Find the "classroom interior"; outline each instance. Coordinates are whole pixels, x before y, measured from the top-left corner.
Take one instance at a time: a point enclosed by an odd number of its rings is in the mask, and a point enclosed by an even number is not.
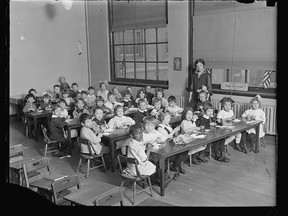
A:
[[[233,144],[228,144],[230,163],[222,163],[211,158],[208,163],[190,166],[184,163],[186,174],[181,176],[177,181],[171,181],[165,189],[165,196],[161,196],[160,187],[153,184],[153,200],[159,201],[159,205],[188,206],[214,206],[218,207],[229,206],[251,207],[276,206],[277,158],[277,108],[276,91],[277,3],[270,5],[271,1],[253,1],[247,4],[240,1],[162,0],[157,1],[71,0],[62,1],[50,0],[11,0],[9,5],[10,9],[10,57],[9,72],[10,76],[9,133],[9,146],[23,144],[24,159],[42,158],[45,144],[42,133],[37,140],[25,136],[25,128],[19,116],[17,100],[24,98],[30,88],[35,88],[39,95],[52,91],[55,84],[59,84],[58,79],[62,75],[70,85],[76,82],[81,90],[92,86],[98,91],[100,81],[107,81],[106,87],[110,92],[115,85],[122,93],[127,86],[131,86],[135,95],[139,89],[149,85],[153,88],[163,88],[166,100],[171,94],[176,97],[178,106],[183,108],[189,106],[189,89],[191,73],[194,69],[194,60],[201,58],[205,60],[205,67],[211,70],[212,78],[212,90],[211,103],[217,109],[221,109],[220,101],[224,96],[231,97],[235,102],[233,110],[237,118],[248,108],[250,99],[259,94],[262,98],[262,108],[266,114],[265,135],[265,146],[261,145],[258,153],[251,152],[244,154],[234,149]],[[81,186],[88,186],[96,182],[104,182],[118,187],[122,183],[118,166],[114,173],[108,169],[105,173],[99,169],[91,170],[89,177],[85,176],[85,169],[77,173]],[[72,151],[72,157],[62,158],[48,155],[52,172],[61,175],[75,175],[80,156],[80,148],[76,147]],[[125,188],[123,199],[123,206],[132,206],[131,199],[133,194],[131,189]],[[148,193],[143,192],[136,196],[135,206],[151,198]],[[269,75],[269,86],[265,86],[263,79],[267,71],[272,71]],[[147,201],[146,206],[153,205]]]

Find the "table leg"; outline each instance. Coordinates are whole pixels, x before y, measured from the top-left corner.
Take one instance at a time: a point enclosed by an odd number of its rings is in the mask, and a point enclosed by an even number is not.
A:
[[[209,159],[211,159],[211,148],[212,144],[209,144]]]
[[[165,195],[164,178],[165,178],[165,162],[164,158],[163,158],[159,159],[160,177],[160,195],[163,196]]]
[[[31,127],[31,119],[29,117],[25,116],[27,122],[28,130],[28,138],[31,138],[32,134]]]
[[[115,159],[115,149],[114,142],[111,140],[109,140],[109,148],[110,152],[111,164],[111,172],[115,172],[116,168]]]
[[[260,124],[258,124],[258,125],[255,129],[256,133],[256,137],[255,150],[256,153],[259,152],[259,134]]]
[[[34,126],[35,136],[35,140],[38,141],[38,134],[37,129],[38,129],[37,125],[38,119],[36,118],[34,118]]]
[[[71,128],[69,127],[67,127],[67,138],[69,142],[69,155],[73,156],[72,155],[72,147],[71,149],[72,144],[71,133]]]

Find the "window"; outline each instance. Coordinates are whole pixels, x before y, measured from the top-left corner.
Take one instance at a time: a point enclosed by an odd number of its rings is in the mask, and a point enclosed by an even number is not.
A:
[[[167,27],[163,27],[159,28],[155,28],[139,29],[116,31],[111,32],[111,49],[112,77],[111,81],[127,82],[141,84],[160,85],[168,87],[168,40]]]

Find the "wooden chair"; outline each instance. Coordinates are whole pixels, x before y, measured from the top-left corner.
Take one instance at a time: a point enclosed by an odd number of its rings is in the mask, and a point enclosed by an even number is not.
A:
[[[137,159],[133,158],[129,158],[121,155],[119,154],[117,157],[120,169],[120,173],[122,178],[121,186],[122,190],[124,190],[123,188],[125,180],[128,180],[132,182],[133,184],[133,194],[132,205],[134,205],[135,201],[135,196],[141,192],[145,190],[145,192],[147,188],[143,188],[143,189],[137,192],[136,191],[136,186],[137,182],[140,182],[144,184],[145,186],[147,183],[147,179],[150,191],[150,195],[151,197],[153,196],[152,189],[151,181],[149,176],[140,175],[138,168],[138,163]],[[127,173],[123,170],[121,162],[122,163],[126,165],[130,163],[130,164],[134,164],[136,168],[136,171],[137,175],[135,176],[133,176]]]
[[[47,134],[47,130],[41,123],[41,127],[44,137],[45,146],[44,149],[44,157],[46,157],[47,153],[58,152],[59,152],[59,148],[61,144],[58,142],[54,140],[50,140]]]
[[[77,141],[79,146],[81,147],[81,145],[85,145],[89,151],[89,153],[84,153],[80,152],[80,158],[76,173],[77,171],[77,174],[80,167],[82,164],[82,159],[86,159],[87,161],[86,178],[90,177],[89,176],[89,171],[93,169],[99,168],[100,167],[104,167],[104,172],[106,172],[106,167],[104,159],[103,154],[97,154],[99,155],[93,154],[92,147],[92,145],[90,141],[86,139],[78,137],[77,136]],[[94,160],[100,162],[100,165],[90,168],[90,160]],[[100,157],[101,159],[101,160],[99,159]]]
[[[69,201],[67,201],[62,198],[66,195],[70,194],[72,191],[68,189],[74,188],[73,187],[78,189],[80,188],[80,184],[79,179],[77,174],[74,174],[74,175],[66,177],[60,180],[53,182],[51,186],[52,186],[52,192],[53,202],[57,205],[61,205]]]
[[[21,144],[16,144],[18,145],[14,145],[10,146],[10,152],[9,150],[10,156],[9,161],[10,165],[19,162],[19,163],[24,160],[24,156],[23,145]],[[23,169],[16,169],[13,165],[9,167],[9,182],[21,185],[23,180]]]
[[[10,152],[9,150],[10,156],[10,163],[11,163],[25,159],[24,158],[23,145],[21,144],[16,144],[18,145],[14,145],[10,146]]]
[[[95,206],[113,206],[115,204],[120,202],[120,206],[123,206],[123,197],[122,188],[120,188],[118,189],[108,193],[103,194],[101,197],[97,198],[94,202]]]

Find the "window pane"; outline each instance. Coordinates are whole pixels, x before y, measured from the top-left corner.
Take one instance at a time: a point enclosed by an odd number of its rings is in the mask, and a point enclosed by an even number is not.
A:
[[[249,86],[258,87],[262,86],[263,79],[264,75],[264,70],[251,70],[250,73],[249,79],[250,78],[248,81],[249,81]]]
[[[135,47],[136,57],[136,61],[145,61],[145,51],[144,47],[146,46],[143,45],[136,45]]]
[[[141,30],[136,30],[134,31],[135,39],[135,43],[144,43],[144,30],[143,29]]]
[[[168,44],[158,44],[158,60],[161,61],[168,61],[168,54],[167,50]]]
[[[125,44],[129,44],[133,43],[133,30],[125,30],[124,33],[124,42]]]
[[[136,63],[136,79],[145,79],[145,64],[143,63]]]
[[[168,42],[168,36],[167,27],[163,27],[165,28],[158,28],[157,33],[158,31],[158,42]]]
[[[123,59],[123,46],[114,46],[114,56],[116,61],[122,61]]]
[[[134,63],[126,63],[126,78],[134,78]]]
[[[147,55],[146,53],[147,57],[147,61],[156,61],[156,43],[154,46],[154,44],[152,45],[146,45],[146,49]]]
[[[220,84],[225,81],[226,81],[225,79],[226,75],[225,77],[226,73],[226,70],[222,69],[212,69],[212,83],[215,84]]]
[[[155,34],[156,29],[146,29],[146,43],[150,43],[151,42],[155,43],[156,41],[156,32]]]
[[[168,80],[168,63],[160,63],[158,64],[159,66],[158,65],[159,70],[159,80]]]
[[[245,70],[237,69],[230,69],[229,72],[229,78],[228,82],[236,82],[245,83]]]
[[[125,52],[125,61],[134,61],[134,46],[132,45],[126,45],[124,46]]]
[[[122,62],[120,62],[122,63],[118,62],[116,63],[115,64],[115,74],[116,78],[125,78],[125,64],[123,67]]]
[[[147,63],[147,79],[152,80],[156,80],[157,76],[156,78],[156,63]]]
[[[123,32],[122,31],[120,32],[115,32],[113,33],[114,37],[114,44],[123,44]]]

